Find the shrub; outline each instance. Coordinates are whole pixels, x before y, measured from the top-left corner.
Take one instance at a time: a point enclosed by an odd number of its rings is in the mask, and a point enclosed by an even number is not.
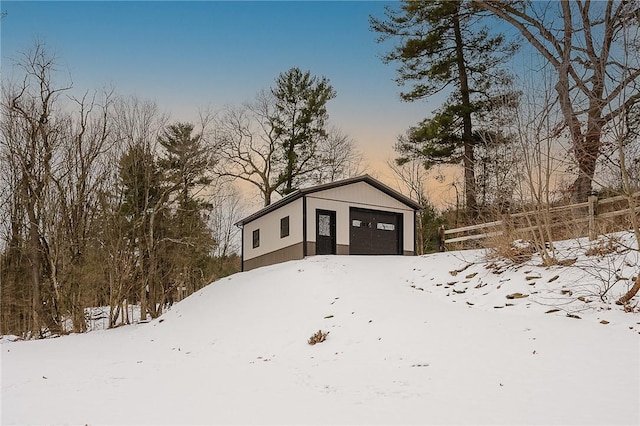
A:
[[[489,259],[497,259],[508,260],[515,264],[520,264],[531,260],[532,254],[536,252],[534,245],[531,242],[511,241],[504,240],[500,242],[496,239],[494,239],[494,243],[491,249]]]
[[[604,256],[608,254],[616,253],[621,245],[620,239],[615,237],[611,237],[606,239],[601,239],[595,244],[587,249],[584,253],[588,256]]]
[[[308,344],[311,345],[315,345],[316,343],[320,343],[325,341],[329,332],[325,332],[321,330],[319,330],[311,336],[308,340]]]

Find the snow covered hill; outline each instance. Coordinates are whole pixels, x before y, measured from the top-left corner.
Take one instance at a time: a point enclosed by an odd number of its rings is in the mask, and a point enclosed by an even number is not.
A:
[[[520,424],[640,424],[640,313],[628,313],[612,302],[629,287],[625,284],[638,269],[635,250],[585,257],[583,248],[567,243],[558,250],[562,257],[577,260],[571,267],[540,267],[537,257],[519,266],[487,259],[483,251],[448,252],[420,257],[314,257],[237,274],[211,285],[174,306],[171,311],[150,323],[41,341],[2,343],[2,424]],[[328,333],[326,341],[310,346],[307,341],[318,329]],[[608,291],[606,283],[619,282]]]

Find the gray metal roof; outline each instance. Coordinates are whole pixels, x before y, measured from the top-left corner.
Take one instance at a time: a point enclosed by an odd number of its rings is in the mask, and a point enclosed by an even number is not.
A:
[[[242,226],[302,197],[305,195],[329,189],[361,182],[364,182],[383,192],[411,208],[415,210],[419,210],[423,207],[420,204],[368,175],[364,175],[356,177],[323,184],[307,188],[297,190],[283,198],[269,205],[236,223],[235,226]]]

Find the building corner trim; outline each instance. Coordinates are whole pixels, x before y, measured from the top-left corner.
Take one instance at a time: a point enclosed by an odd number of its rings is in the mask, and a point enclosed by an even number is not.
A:
[[[303,258],[308,256],[307,255],[307,199],[306,195],[303,195],[302,200],[302,213],[303,235]]]

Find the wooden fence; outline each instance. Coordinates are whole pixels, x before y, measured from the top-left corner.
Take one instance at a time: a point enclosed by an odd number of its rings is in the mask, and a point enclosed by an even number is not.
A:
[[[454,248],[469,248],[485,245],[487,239],[496,238],[506,235],[516,238],[530,239],[533,232],[538,232],[542,226],[548,226],[554,230],[554,237],[558,239],[588,236],[592,241],[599,233],[611,232],[630,228],[629,215],[624,218],[619,217],[630,214],[629,198],[633,199],[637,205],[640,197],[640,192],[636,192],[630,197],[624,195],[601,199],[596,196],[590,196],[586,202],[502,215],[502,219],[485,223],[444,230],[444,242],[448,249]],[[635,207],[635,213],[640,212],[640,207]]]

